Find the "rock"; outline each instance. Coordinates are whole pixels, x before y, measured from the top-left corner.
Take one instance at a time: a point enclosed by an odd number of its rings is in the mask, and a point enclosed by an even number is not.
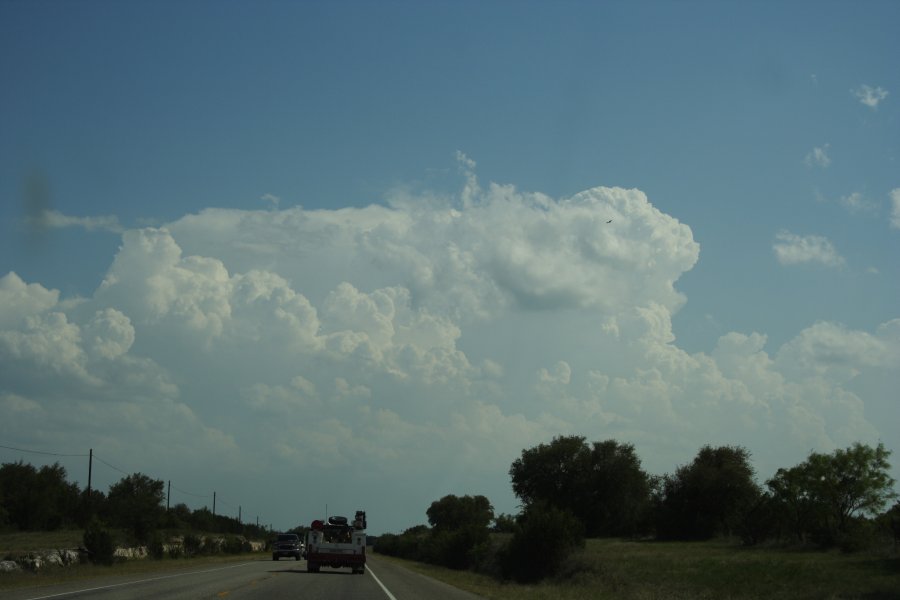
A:
[[[0,573],[17,572],[21,570],[19,564],[14,561],[5,560],[0,562]]]

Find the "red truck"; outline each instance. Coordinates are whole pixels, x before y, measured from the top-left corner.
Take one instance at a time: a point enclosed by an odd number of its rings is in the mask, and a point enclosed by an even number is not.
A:
[[[313,521],[306,537],[307,569],[309,573],[317,573],[323,565],[334,568],[350,567],[353,573],[363,574],[365,570],[366,556],[366,517],[364,511],[357,511],[354,521],[350,523],[345,516],[330,516],[325,522],[318,520]]]

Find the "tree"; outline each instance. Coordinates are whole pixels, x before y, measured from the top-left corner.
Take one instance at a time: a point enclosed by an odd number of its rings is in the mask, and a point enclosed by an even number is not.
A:
[[[832,454],[813,453],[802,463],[789,469],[780,469],[767,484],[774,498],[778,501],[797,536],[802,539],[813,533],[825,545],[833,543],[848,530],[852,521],[858,516],[874,516],[892,499],[898,497],[892,488],[895,481],[888,474],[890,467],[888,460],[891,453],[880,442],[876,448],[856,443],[848,448],[835,450]]]
[[[486,551],[489,538],[489,526],[494,517],[493,508],[485,496],[462,496],[448,495],[432,503],[426,512],[432,530],[426,546],[425,560],[457,569],[467,568],[477,563],[482,553]]]
[[[429,522],[435,530],[455,530],[467,527],[487,528],[494,518],[493,509],[488,499],[484,495],[472,496],[467,495],[461,497],[454,495],[447,495],[431,504],[426,512]]]
[[[754,480],[754,470],[749,462],[750,454],[745,448],[734,446],[723,446],[715,448],[708,445],[701,448],[691,464],[679,467],[674,475],[664,475],[657,496],[657,533],[662,538],[685,539],[708,539],[717,535],[729,535],[738,530],[746,514],[755,504],[760,495],[760,490]]]
[[[509,473],[512,480],[513,491],[522,501],[526,507],[539,502],[544,502],[562,509],[567,509],[579,518],[585,517],[591,467],[591,452],[583,436],[558,436],[550,443],[523,450],[521,456],[512,463]]]
[[[79,504],[79,492],[77,486],[67,482],[66,469],[57,463],[37,469],[32,465],[20,461],[16,463],[7,463],[0,467],[0,514],[4,514],[7,522],[21,530],[53,530],[76,523]]]
[[[496,533],[513,533],[516,528],[516,518],[512,515],[502,513],[495,517],[492,531]]]
[[[648,504],[650,488],[650,478],[643,470],[632,445],[609,440],[588,445],[583,436],[556,437],[551,443],[524,450],[521,457],[513,462],[510,471],[514,493],[522,500],[526,508],[537,503],[545,503],[570,512],[582,522],[589,536],[634,534],[638,529],[641,517]]]
[[[107,499],[107,503],[110,519],[113,523],[129,531],[137,542],[143,543],[148,541],[160,522],[164,513],[163,503],[165,498],[163,481],[153,479],[140,473],[136,473],[122,479],[111,487]]]
[[[635,534],[639,530],[649,502],[650,486],[650,477],[642,470],[640,460],[637,456],[632,445],[619,443],[613,440],[608,440],[603,442],[594,442],[591,454],[591,481],[590,498],[585,526],[592,535],[610,536]]]

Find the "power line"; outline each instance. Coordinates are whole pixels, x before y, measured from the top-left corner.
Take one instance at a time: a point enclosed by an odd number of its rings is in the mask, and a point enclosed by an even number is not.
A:
[[[109,467],[126,475],[126,476],[130,474],[127,472],[113,465],[101,458],[95,453],[94,452],[93,457],[93,458],[103,463]]]
[[[203,494],[197,494],[185,491],[180,489],[175,486],[171,486],[173,490],[186,495],[198,498],[207,499],[212,496],[209,494],[201,495]]]
[[[8,446],[4,445],[0,445],[0,448],[8,449],[22,452],[45,455],[53,456],[66,457],[88,457],[88,454],[72,454],[58,453],[42,451],[31,450]]]

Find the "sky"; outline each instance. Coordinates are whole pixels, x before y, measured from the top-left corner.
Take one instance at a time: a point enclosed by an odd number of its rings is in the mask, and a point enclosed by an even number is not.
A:
[[[171,502],[215,511],[284,530],[330,514],[367,510],[370,533],[397,532],[424,522],[429,504],[445,495],[484,494],[499,514],[519,512],[507,471],[522,451],[565,434],[632,444],[646,471],[660,476],[690,462],[703,445],[740,445],[750,451],[759,483],[814,453],[879,442],[894,452],[891,475],[900,481],[900,153],[900,2],[679,2],[367,2],[148,2],[0,0],[0,462],[62,463],[72,480],[86,486],[89,449],[95,453],[92,487],[103,490],[131,472],[172,483]]]

